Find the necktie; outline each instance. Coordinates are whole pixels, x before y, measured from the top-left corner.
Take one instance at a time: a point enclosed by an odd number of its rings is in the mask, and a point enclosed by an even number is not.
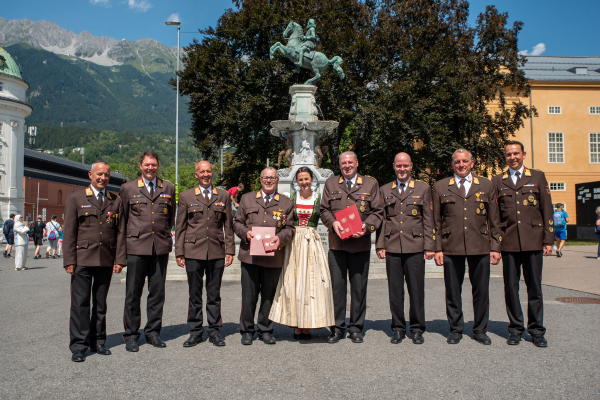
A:
[[[150,188],[149,192],[150,194],[151,199],[155,198],[154,197],[154,186],[153,182],[149,182],[148,184]]]
[[[270,200],[270,196],[266,195],[268,196],[265,196],[265,207],[268,207]]]
[[[463,177],[460,181],[460,192],[462,197],[465,198],[466,198],[466,190],[465,185],[466,179],[464,178]]]
[[[99,192],[98,195],[98,200],[101,207],[102,207],[103,203],[103,192]]]
[[[520,181],[521,173],[518,171],[516,171],[515,174],[517,178],[515,184],[516,187],[518,185]]]
[[[406,187],[405,183],[401,183],[400,186],[400,193],[403,194],[405,189],[405,185]]]
[[[207,203],[209,203],[209,198],[208,196],[209,190],[205,189],[204,192],[204,197]]]
[[[352,182],[350,181],[346,181],[348,189],[348,191],[351,191],[352,189]]]

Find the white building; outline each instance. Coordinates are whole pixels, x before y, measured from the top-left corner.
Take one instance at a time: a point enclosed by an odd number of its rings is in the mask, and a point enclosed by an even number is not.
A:
[[[10,214],[24,214],[24,192],[23,188],[24,176],[24,128],[25,118],[31,114],[33,108],[26,103],[26,91],[30,87],[22,78],[18,67],[13,59],[4,49],[0,47],[0,224],[8,219]]]

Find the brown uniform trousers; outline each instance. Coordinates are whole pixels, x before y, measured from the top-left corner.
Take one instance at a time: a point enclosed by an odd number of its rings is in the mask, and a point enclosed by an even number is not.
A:
[[[508,171],[492,177],[495,184],[497,200],[499,204],[502,234],[502,256],[505,291],[505,299],[509,320],[508,333],[522,334],[524,330],[524,320],[519,295],[519,284],[522,268],[528,296],[528,332],[533,336],[544,335],[546,330],[543,324],[543,297],[541,284],[543,264],[543,245],[550,245],[554,242],[553,223],[553,207],[550,193],[544,172],[525,168],[521,177],[515,186]]]
[[[357,174],[356,182],[349,190],[342,176],[335,176],[326,180],[320,207],[321,219],[323,223],[329,230],[329,251],[328,258],[332,284],[334,303],[335,326],[331,327],[332,332],[337,331],[343,331],[347,327],[345,322],[347,293],[347,277],[350,276],[351,292],[351,308],[348,329],[349,333],[362,332],[366,313],[366,295],[370,260],[371,236],[380,226],[383,215],[383,207],[376,179]],[[352,238],[342,241],[332,228],[335,221],[335,213],[344,209],[355,203],[361,214],[361,220],[366,226],[367,233],[360,238]]]
[[[123,217],[123,203],[117,194],[105,191],[106,195],[102,204],[96,198],[91,188],[70,193],[67,199],[64,216],[63,237],[64,266],[75,265],[74,273],[71,277],[70,340],[70,351],[84,351],[106,343],[106,315],[107,307],[106,300],[115,264],[124,265],[126,261],[124,224]]]
[[[429,185],[411,178],[401,194],[397,179],[379,188],[384,206],[383,221],[377,232],[377,240],[376,249],[386,249],[386,267],[388,283],[390,306],[392,317],[392,330],[406,332],[406,323],[404,311],[404,285],[405,279],[409,294],[410,302],[410,330],[413,334],[417,332],[423,333],[425,329],[424,291],[425,287],[425,266],[424,251],[434,251],[433,218],[431,192]]]
[[[474,315],[475,322],[473,328],[473,334],[486,334],[489,314],[490,251],[499,252],[501,238],[498,206],[495,199],[495,188],[493,182],[483,177],[472,175],[472,182],[468,193],[463,197],[454,177],[437,181],[433,189],[433,209],[436,240],[436,251],[444,251],[444,275],[446,291],[446,309],[451,333],[462,333],[464,328],[461,293],[465,272],[465,260],[468,264],[469,276],[472,288]]]
[[[187,321],[191,335],[201,335],[203,331],[203,306],[202,302],[203,276],[206,275],[206,282],[207,302],[206,307],[209,337],[219,333],[219,329],[222,325],[220,289],[224,270],[224,259],[226,254],[235,255],[235,249],[233,227],[233,219],[229,194],[223,190],[215,188],[210,189],[210,199],[205,199],[204,188],[198,186],[181,193],[179,199],[175,235],[175,249],[177,257],[185,257],[186,271],[188,277],[189,295],[188,316]]]
[[[125,183],[121,188],[120,195],[123,200],[125,209],[124,213],[127,235],[127,265],[126,296],[124,308],[124,324],[125,332],[123,336],[125,340],[132,338],[137,340],[140,335],[141,315],[140,302],[147,276],[148,282],[147,315],[147,322],[144,330],[146,337],[159,336],[162,326],[162,318],[165,295],[166,272],[169,254],[172,250],[173,244],[171,230],[175,220],[175,188],[173,184],[157,177],[152,196],[146,187],[142,178]]]
[[[293,204],[288,197],[276,193],[267,206],[263,200],[262,191],[248,193],[242,196],[233,224],[234,232],[241,240],[238,258],[241,262],[242,307],[240,315],[240,333],[255,333],[254,317],[259,293],[261,298],[257,323],[259,333],[272,333],[274,325],[268,318],[276,290],[284,260],[284,248],[291,240],[295,231],[293,224]],[[249,255],[250,244],[247,239],[247,233],[254,226],[275,227],[280,241],[280,245],[274,256],[264,257]]]

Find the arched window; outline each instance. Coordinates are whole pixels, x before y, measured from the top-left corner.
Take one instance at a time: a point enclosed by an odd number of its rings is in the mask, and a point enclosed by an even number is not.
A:
[[[57,197],[57,203],[58,205],[62,205],[62,190],[58,190]]]

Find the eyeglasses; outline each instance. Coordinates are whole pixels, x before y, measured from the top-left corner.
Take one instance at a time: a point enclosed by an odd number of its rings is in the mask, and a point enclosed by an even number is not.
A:
[[[274,181],[278,178],[274,177],[261,177],[261,180],[266,181]]]

